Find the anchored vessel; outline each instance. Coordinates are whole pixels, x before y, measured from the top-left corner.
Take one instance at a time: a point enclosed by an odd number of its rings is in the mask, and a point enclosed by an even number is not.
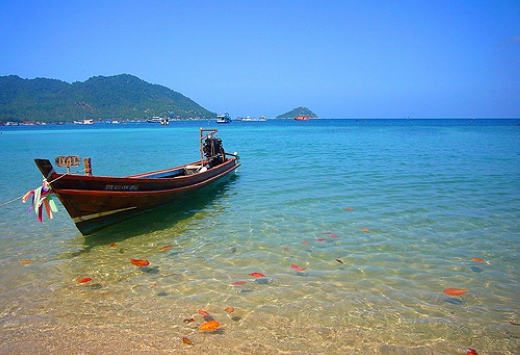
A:
[[[124,177],[97,176],[91,175],[90,160],[85,158],[85,169],[86,175],[72,174],[68,171],[64,174],[57,173],[49,160],[45,159],[35,159],[36,164],[50,186],[51,190],[59,199],[82,234],[87,235],[144,212],[166,205],[178,202],[186,198],[199,189],[227,175],[240,166],[237,153],[231,154],[224,151],[221,139],[217,138],[217,130],[200,128],[200,161],[162,170]],[[55,160],[58,165],[70,167],[70,165],[79,162],[79,157],[60,157]]]

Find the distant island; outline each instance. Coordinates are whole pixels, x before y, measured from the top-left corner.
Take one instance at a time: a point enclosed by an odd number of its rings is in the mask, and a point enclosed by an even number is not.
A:
[[[277,116],[276,118],[279,119],[291,119],[300,116],[307,116],[310,118],[318,118],[318,116],[313,112],[309,109],[305,107],[297,107],[290,111],[283,114]]]
[[[102,121],[118,119],[132,120],[149,119],[156,117],[172,119],[208,119],[216,117],[216,113],[209,111],[190,99],[181,94],[161,85],[151,84],[129,74],[122,74],[113,76],[95,76],[84,82],[75,82],[71,84],[60,80],[43,78],[23,79],[15,75],[5,76],[0,76],[0,122],[44,122],[49,123],[88,120]]]

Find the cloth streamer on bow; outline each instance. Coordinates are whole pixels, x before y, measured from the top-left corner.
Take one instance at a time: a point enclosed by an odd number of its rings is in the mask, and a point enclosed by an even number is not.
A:
[[[28,192],[24,195],[22,200],[24,204],[32,195],[32,202],[29,208],[28,213],[34,210],[34,211],[38,218],[38,222],[42,222],[43,218],[43,209],[45,209],[49,218],[52,219],[54,213],[58,212],[56,205],[51,196],[51,189],[45,179],[42,186]]]

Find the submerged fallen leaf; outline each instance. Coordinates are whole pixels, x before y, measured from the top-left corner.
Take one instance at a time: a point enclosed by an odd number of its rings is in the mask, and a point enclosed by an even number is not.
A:
[[[31,263],[31,260],[30,259],[26,259],[28,260],[19,261],[19,264],[24,265]]]
[[[460,296],[470,291],[468,290],[470,289],[452,288],[448,288],[443,291],[446,295],[453,296]]]
[[[116,245],[115,241],[114,243],[113,241],[110,245],[111,247],[115,247]]]
[[[330,237],[335,239],[339,238],[338,235],[334,234],[336,233],[328,232],[323,232],[320,234],[326,234],[330,236]]]
[[[292,263],[291,268],[295,269],[299,269],[299,266],[293,264]]]
[[[194,345],[192,341],[188,338],[186,337],[182,337],[182,340],[184,344],[189,345]]]
[[[173,247],[171,246],[173,245],[166,245],[168,246],[164,246],[159,249],[162,251],[167,250]]]
[[[183,320],[183,323],[190,323],[195,321],[195,319],[193,318],[187,318]]]
[[[218,329],[219,325],[220,325],[218,321],[214,320],[210,320],[206,322],[201,324],[198,329],[200,331],[213,331],[217,329]]]
[[[261,273],[257,272],[254,272],[250,273],[250,276],[255,277],[265,277],[265,275]]]
[[[371,231],[365,228],[363,228],[360,230],[366,233],[369,233]]]
[[[307,245],[311,244],[310,243],[309,241],[302,241],[302,244]]]
[[[235,307],[229,306],[225,308],[224,311],[230,313],[234,312],[235,309],[233,308]]]
[[[88,282],[92,280],[92,278],[88,277],[84,277],[86,278],[83,278],[77,281],[77,283],[84,283]]]
[[[514,326],[520,326],[520,323],[512,322],[511,320],[510,324]]]
[[[320,238],[316,239],[319,243],[320,242],[328,241],[328,238]]]
[[[137,266],[140,267],[148,266],[150,264],[148,260],[142,259],[134,259],[130,258],[130,261],[132,264]]]
[[[344,209],[348,211],[350,211],[354,209],[352,207],[348,207]]]
[[[203,316],[209,316],[211,315],[207,312],[203,310],[198,310],[198,313],[202,315]]]
[[[467,351],[467,355],[478,355],[478,354],[476,350],[471,348],[468,348]]]
[[[234,284],[232,285],[243,285],[247,283],[244,281],[236,281],[232,283]]]
[[[484,261],[483,259],[474,257],[474,258],[471,259],[471,260],[476,262],[483,263]]]
[[[343,264],[344,262],[340,259],[335,259],[338,263]]]

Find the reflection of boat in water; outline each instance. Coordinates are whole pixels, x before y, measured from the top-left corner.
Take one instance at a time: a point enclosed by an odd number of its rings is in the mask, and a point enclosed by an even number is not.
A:
[[[177,204],[191,196],[194,192],[207,185],[220,179],[240,166],[237,155],[226,153],[222,145],[222,140],[217,137],[217,130],[211,129],[200,129],[200,161],[168,169],[124,177],[96,176],[91,175],[63,174],[57,173],[48,159],[35,159],[37,166],[50,186],[51,190],[60,200],[82,234],[87,235],[142,213],[162,206]],[[76,160],[69,159],[64,161],[76,162]],[[89,171],[90,167],[85,166],[85,170]]]
[[[267,117],[263,116],[261,118],[257,118],[248,116],[246,117],[238,117],[237,116],[236,121],[247,122],[265,122]]]
[[[87,125],[92,124],[94,123],[93,119],[85,119],[81,121],[73,121],[74,124],[79,125]]]
[[[301,121],[307,121],[311,119],[309,118],[311,117],[307,116],[301,115],[303,116],[298,116],[294,118],[294,120]]]
[[[230,116],[229,113],[225,112],[227,113],[217,115],[217,119],[216,122],[219,123],[231,123],[232,121]]]

